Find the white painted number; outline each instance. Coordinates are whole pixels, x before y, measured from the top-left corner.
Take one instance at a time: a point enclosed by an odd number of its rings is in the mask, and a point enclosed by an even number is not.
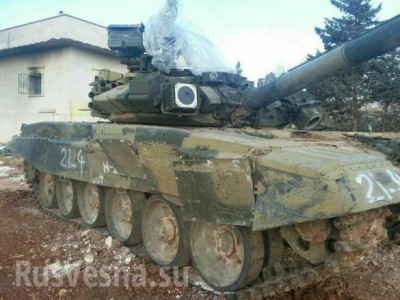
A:
[[[356,177],[357,184],[364,185],[365,182],[367,186],[367,192],[366,190],[367,198],[366,196],[368,202],[371,203],[387,200],[392,201],[393,199],[393,194],[400,192],[400,176],[394,173],[390,170],[387,170],[387,172],[391,178],[394,183],[399,187],[387,189],[382,183],[378,182],[375,178],[372,173],[365,174],[361,174]]]
[[[398,174],[394,174],[392,171],[388,170],[387,171],[387,172],[390,176],[393,181],[398,185],[400,186],[400,176]]]
[[[368,175],[364,174],[360,174],[356,179],[356,181],[361,185],[365,179],[366,183],[367,181],[367,201],[370,203],[372,203],[384,200],[384,196],[374,196],[374,184],[372,180]]]
[[[79,164],[80,168],[80,173],[82,176],[83,172],[84,166],[86,163],[84,157],[82,153],[82,152],[81,148],[78,153],[77,160]]]
[[[61,152],[63,155],[63,156],[60,163],[61,167],[66,168],[67,168],[67,164],[66,166],[65,161],[67,156],[67,152],[65,148],[64,147],[61,151]]]
[[[61,152],[62,156],[60,163],[61,167],[65,169],[73,170],[78,169],[77,164],[79,165],[79,169],[81,176],[83,173],[85,164],[86,164],[82,151],[80,148],[77,154],[76,159],[73,155],[71,158],[71,148],[62,148],[60,152]]]

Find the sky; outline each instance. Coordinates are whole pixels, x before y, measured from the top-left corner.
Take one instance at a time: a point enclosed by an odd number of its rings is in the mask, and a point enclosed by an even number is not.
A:
[[[323,49],[320,39],[314,32],[315,26],[323,26],[325,17],[330,18],[340,16],[340,12],[330,4],[330,0],[188,0],[180,0],[181,5],[180,16],[192,22],[204,32],[218,47],[229,64],[233,66],[240,60],[243,70],[243,75],[255,81],[269,73],[289,69],[304,61],[308,53],[314,53],[316,49]],[[163,4],[165,0],[51,0],[0,0],[0,30],[6,28],[57,15],[59,11],[105,26],[112,24],[129,24],[146,23],[150,16],[156,13]],[[390,18],[400,13],[400,0],[373,0],[374,5],[382,4],[382,10],[379,14],[378,19],[383,20]]]

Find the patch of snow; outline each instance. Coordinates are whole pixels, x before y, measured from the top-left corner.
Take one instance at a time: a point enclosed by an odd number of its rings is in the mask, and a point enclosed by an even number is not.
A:
[[[9,176],[10,174],[11,168],[7,166],[1,166],[0,169],[0,178],[5,178]]]
[[[105,243],[108,249],[110,249],[112,246],[112,242],[113,240],[111,236],[108,236],[105,241]]]
[[[49,271],[49,276],[53,277],[54,278],[60,278],[64,277],[69,273],[75,269],[80,267],[82,265],[82,261],[80,260],[70,264],[61,264],[58,261],[54,263],[47,266]]]
[[[210,291],[216,294],[220,294],[209,286],[202,280],[200,276],[197,276],[195,280],[193,281],[193,285],[196,286],[200,287],[205,290]]]
[[[132,260],[132,258],[131,257],[127,257],[124,262],[126,264],[130,264]]]
[[[87,229],[81,233],[81,236],[86,236],[90,231],[91,230]]]
[[[93,254],[89,254],[85,256],[84,261],[88,264],[89,264],[93,263],[94,259],[94,258]]]
[[[19,211],[23,213],[26,213],[34,215],[38,215],[42,214],[41,211],[40,212],[37,208],[31,207],[22,207],[24,208],[20,208]]]
[[[9,179],[13,182],[20,183],[23,183],[25,179],[25,176],[23,175],[17,175],[19,176],[12,177]]]

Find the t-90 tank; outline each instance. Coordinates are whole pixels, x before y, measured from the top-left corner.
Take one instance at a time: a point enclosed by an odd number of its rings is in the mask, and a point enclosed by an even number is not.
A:
[[[95,123],[46,122],[22,126],[21,135],[13,138],[7,147],[24,158],[28,180],[36,186],[41,205],[47,209],[58,208],[65,218],[81,218],[90,227],[107,226],[111,235],[128,245],[143,244],[149,259],[156,264],[167,267],[193,265],[202,279],[215,290],[246,298],[267,296],[318,281],[341,269],[357,263],[387,236],[387,220],[398,220],[400,197],[400,171],[381,154],[365,147],[339,133],[310,131],[320,123],[323,113],[319,101],[304,96],[302,90],[335,74],[400,47],[400,17],[395,17],[360,37],[297,67],[259,87],[237,74],[216,71],[195,75],[189,70],[172,69],[167,73],[155,67],[143,44],[144,26],[109,26],[109,47],[117,52],[129,71],[126,75],[102,69],[92,84],[90,107],[93,115],[106,121]],[[293,124],[298,130],[278,129]]]

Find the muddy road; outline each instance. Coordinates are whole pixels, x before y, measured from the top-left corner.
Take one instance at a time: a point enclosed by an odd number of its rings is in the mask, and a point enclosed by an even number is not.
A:
[[[39,210],[31,189],[25,182],[21,161],[11,157],[0,157],[0,299],[87,299],[91,298],[106,299],[223,299],[224,297],[194,287],[189,283],[197,280],[195,272],[190,268],[175,270],[163,270],[145,261],[143,251],[140,246],[133,249],[127,248],[109,236],[106,230],[88,230],[79,220],[71,222]],[[400,247],[395,240],[381,246],[377,253],[368,258],[353,272],[333,277],[321,283],[274,297],[274,299],[400,299]]]

